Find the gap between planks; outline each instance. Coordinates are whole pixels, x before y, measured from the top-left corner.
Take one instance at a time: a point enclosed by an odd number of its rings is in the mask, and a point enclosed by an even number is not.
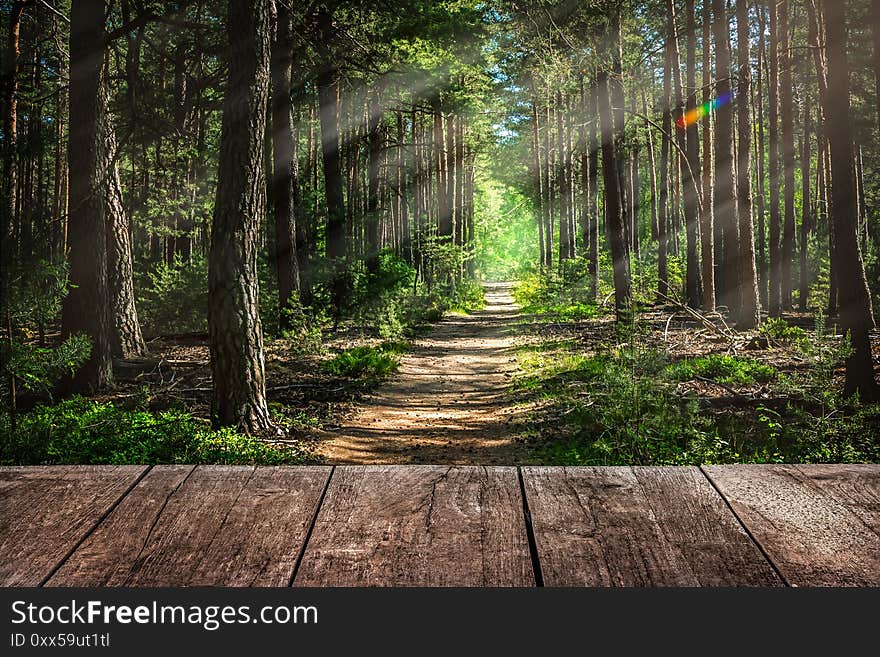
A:
[[[739,515],[725,495],[720,490],[716,484],[705,470],[705,466],[701,464],[698,469],[706,479],[714,491],[718,495],[749,538],[759,551],[783,584],[787,587],[792,587],[791,583],[783,574],[768,552]]]
[[[70,558],[85,542],[121,503],[131,492],[153,469],[154,465],[148,465],[144,470],[113,503],[106,510],[68,551],[58,562],[41,580],[37,586],[42,588],[57,573]]]

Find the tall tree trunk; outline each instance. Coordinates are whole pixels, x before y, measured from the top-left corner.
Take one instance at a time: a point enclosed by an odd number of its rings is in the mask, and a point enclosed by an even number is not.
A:
[[[674,184],[670,171],[670,162],[673,124],[672,117],[672,69],[674,65],[674,53],[673,42],[667,35],[664,55],[662,105],[663,111],[661,123],[662,132],[661,139],[661,151],[659,181],[658,240],[658,302],[663,303],[667,302],[670,295],[668,280],[668,261],[670,213],[669,193]]]
[[[618,165],[618,147],[622,144],[623,122],[612,105],[622,98],[622,89],[615,89],[623,84],[617,74],[612,81],[609,71],[605,70],[599,74],[599,112],[602,140],[603,175],[605,191],[606,225],[611,253],[615,291],[615,308],[618,321],[627,321],[631,315],[631,291],[629,257],[624,234],[624,217]],[[620,21],[619,10],[615,10],[606,36],[612,56],[612,71],[620,71]],[[621,103],[619,109],[624,110]]]
[[[779,189],[781,184],[779,151],[780,147],[779,128],[779,32],[777,8],[777,0],[770,0],[770,34],[769,77],[768,81],[769,91],[768,97],[769,111],[769,156],[768,160],[770,192],[769,233],[770,266],[769,279],[769,314],[773,317],[779,317],[783,306],[782,281],[781,222]]]
[[[808,264],[808,237],[812,227],[810,175],[811,152],[810,145],[811,121],[811,107],[809,91],[805,88],[804,95],[803,133],[801,147],[801,186],[802,208],[800,239],[799,296],[799,307],[802,312],[807,312],[809,285],[810,280]]]
[[[733,106],[729,99],[732,94],[729,39],[729,23],[727,19],[725,0],[713,0],[713,23],[716,59],[717,96],[722,99],[727,98],[728,102],[720,104],[716,111],[715,140],[715,196],[714,200],[715,220],[720,226],[723,239],[721,258],[721,268],[723,280],[719,302],[733,312],[740,300],[740,296],[737,292],[737,285],[740,277],[738,272],[739,238],[736,189],[734,170]]]
[[[710,313],[716,310],[716,293],[714,241],[714,221],[713,196],[711,116],[706,116],[702,128],[702,148],[703,152],[702,183],[702,211],[700,217],[701,255],[701,268],[703,288],[703,309]],[[703,1],[702,40],[703,47],[702,66],[703,100],[707,105],[712,99],[711,70],[711,6],[708,0]]]
[[[689,146],[686,140],[686,127],[682,124],[676,131],[676,138],[680,177],[682,184],[686,239],[686,300],[689,305],[696,308],[699,304],[699,270],[697,244],[697,235],[699,220],[699,209],[696,182],[691,166],[689,154]],[[671,54],[672,65],[674,114],[680,116],[684,107],[682,92],[681,68],[673,0],[667,0],[667,39]],[[688,99],[690,103],[690,76],[695,74],[695,61],[689,61],[692,66],[688,71]],[[692,16],[688,16],[688,27],[691,27],[690,20]],[[695,35],[691,34],[690,41],[694,40]]]
[[[533,90],[532,107],[532,178],[535,189],[535,204],[537,211],[537,221],[539,244],[539,260],[542,271],[546,267],[545,252],[544,215],[545,211],[544,202],[544,177],[541,159],[539,135],[539,116],[537,108],[537,102]]]
[[[852,133],[850,109],[849,63],[847,53],[846,4],[835,0],[824,0],[824,6],[828,68],[828,111],[825,119],[831,154],[832,180],[832,208],[838,252],[840,257],[839,304],[842,329],[848,333],[853,350],[846,362],[845,392],[847,396],[858,393],[863,401],[873,401],[880,397],[875,379],[869,332],[874,326],[870,294],[868,288],[858,239],[852,161]]]
[[[792,68],[789,33],[789,0],[779,0],[778,6],[779,64],[779,75],[780,113],[782,145],[782,162],[785,186],[784,201],[784,213],[781,264],[782,308],[786,310],[792,308],[792,290],[793,286],[792,265],[794,259],[795,237],[795,160]]]
[[[229,77],[223,112],[218,178],[209,257],[209,307],[208,316],[213,384],[212,419],[215,426],[232,426],[251,432],[271,430],[272,425],[266,400],[263,339],[258,307],[257,251],[260,220],[265,208],[264,143],[270,75],[270,0],[255,0],[249,4],[229,0],[227,20],[229,45],[228,58]]]
[[[101,89],[98,110],[100,114],[100,144],[102,161],[100,167],[101,190],[103,194],[106,231],[107,271],[111,318],[110,331],[111,350],[114,357],[130,358],[144,355],[147,350],[142,334],[136,309],[133,282],[133,270],[129,218],[124,206],[122,189],[117,162],[117,141],[109,106],[109,90],[105,79]]]
[[[702,287],[700,263],[698,250],[699,230],[702,220],[702,213],[699,184],[700,166],[700,143],[697,123],[693,122],[686,129],[687,171],[684,196],[687,227],[687,294],[692,306],[697,307],[700,302]],[[686,15],[688,42],[686,61],[687,75],[687,92],[686,107],[687,111],[694,109],[697,103],[697,88],[696,77],[697,71],[696,56],[697,33],[694,0],[686,0]]]
[[[589,207],[584,209],[589,213],[590,220],[589,231],[589,244],[587,248],[588,271],[590,275],[590,300],[594,303],[598,301],[599,266],[599,203],[598,170],[599,151],[600,147],[598,132],[599,112],[598,107],[600,88],[595,79],[590,87],[589,98],[590,119],[588,133],[588,148],[589,152],[588,163],[588,183],[590,192]]]
[[[292,103],[293,43],[292,17],[289,9],[282,3],[278,5],[277,29],[272,47],[272,137],[273,173],[270,187],[275,221],[275,249],[274,254],[279,296],[279,325],[283,328],[289,328],[291,319],[288,311],[296,304],[299,287],[299,277],[296,241],[298,203],[294,202],[298,196],[298,157],[293,137]]]
[[[101,177],[102,161],[101,153],[100,106],[105,30],[105,3],[86,0],[74,0],[71,6],[70,73],[69,185],[70,189],[70,251],[69,256],[71,289],[63,303],[62,316],[62,335],[67,336],[82,332],[90,338],[92,346],[89,358],[70,382],[71,391],[85,391],[110,386],[112,382],[112,368],[110,306],[107,271],[106,226]]]
[[[751,70],[749,40],[748,0],[736,0],[738,55],[738,92],[740,100],[738,104],[738,158],[736,191],[738,215],[739,238],[738,243],[739,307],[735,317],[739,328],[752,328],[759,322],[759,306],[752,205],[751,172],[750,168],[752,127],[750,106],[751,90]]]
[[[379,197],[380,175],[383,151],[383,138],[381,130],[382,111],[380,95],[383,84],[379,83],[377,87],[367,91],[369,98],[368,104],[367,131],[368,153],[368,182],[365,235],[365,259],[368,272],[376,272],[378,268],[378,254],[381,247],[380,242],[380,208]]]
[[[10,269],[14,261],[16,212],[18,205],[18,161],[17,157],[18,89],[20,51],[20,29],[24,8],[33,2],[24,2],[16,0],[12,4],[8,19],[9,23],[6,58],[4,70],[5,81],[4,88],[3,159],[3,206],[0,210],[0,269],[0,299],[6,307]]]
[[[754,104],[757,108],[756,133],[756,183],[758,237],[757,238],[757,258],[759,289],[759,302],[765,309],[768,305],[768,275],[766,249],[765,163],[764,82],[765,78],[766,58],[765,49],[766,13],[765,0],[758,0],[755,7],[758,13],[759,41],[757,76],[757,93],[754,97]]]
[[[321,149],[325,187],[327,218],[327,229],[326,248],[327,256],[331,261],[343,259],[346,255],[346,235],[345,206],[342,169],[339,146],[338,73],[333,62],[333,55],[329,50],[329,45],[333,39],[332,15],[323,7],[318,13],[318,23],[322,41],[324,45],[323,60],[317,77],[321,134]]]
[[[568,249],[569,243],[569,229],[568,178],[566,168],[567,152],[563,120],[564,112],[562,92],[556,92],[556,116],[557,144],[556,177],[558,184],[560,204],[558,258],[561,272],[564,261],[570,257]]]

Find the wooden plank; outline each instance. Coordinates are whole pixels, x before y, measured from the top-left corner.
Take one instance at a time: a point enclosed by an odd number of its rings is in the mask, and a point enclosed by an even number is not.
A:
[[[697,468],[658,468],[590,467],[567,468],[523,467],[523,479],[545,586],[774,586],[781,582],[720,497]]]
[[[294,583],[298,586],[535,586],[531,563],[517,471],[513,467],[357,466],[336,468]]]
[[[797,466],[777,465],[740,465],[736,466],[705,466],[704,470],[729,502],[737,514],[789,583],[798,586],[880,586],[880,536],[849,508],[857,500],[852,497],[847,505],[835,498],[842,494],[843,487],[825,483],[821,486]]]
[[[812,482],[837,501],[845,506],[876,533],[880,535],[880,465],[874,464],[812,464],[797,466]]]
[[[83,586],[288,586],[331,468],[311,467],[188,466],[155,467],[49,581],[48,585]]]
[[[35,586],[40,584],[78,543],[93,530],[100,519],[126,492],[145,471],[147,466],[16,466],[0,468],[0,586]]]

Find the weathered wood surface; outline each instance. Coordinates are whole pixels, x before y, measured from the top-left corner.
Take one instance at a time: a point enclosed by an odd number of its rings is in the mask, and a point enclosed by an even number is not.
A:
[[[294,583],[298,586],[535,586],[535,579],[532,568],[517,470],[513,467],[365,466],[336,468]]]
[[[156,466],[49,581],[49,585],[88,586],[288,586],[330,471],[330,467],[260,468],[245,466]]]
[[[0,467],[0,586],[32,586],[41,584],[75,547],[96,526],[103,515],[116,504],[145,471],[146,466],[121,466],[115,467],[85,466],[35,467]]]
[[[523,467],[523,479],[545,586],[638,586],[781,585],[778,577],[698,468],[579,467],[575,468]]]
[[[704,466],[704,470],[791,586],[880,586],[880,537],[876,528],[877,510],[879,472],[877,466],[807,466],[785,465]]]
[[[704,586],[731,585],[880,586],[880,465],[814,465],[548,468],[412,466],[268,467],[182,466],[49,466],[0,468],[0,585],[99,586],[390,586]]]

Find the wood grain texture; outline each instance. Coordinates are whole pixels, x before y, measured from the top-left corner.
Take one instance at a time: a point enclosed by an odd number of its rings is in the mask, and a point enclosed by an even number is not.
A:
[[[535,586],[531,563],[517,472],[513,467],[365,466],[336,468],[294,583],[298,586]]]
[[[757,466],[753,465],[705,466],[704,470],[727,499],[734,510],[789,583],[798,586],[880,586],[880,537],[866,522],[864,513],[854,513],[851,506],[866,496],[858,483],[843,484],[841,480],[865,473],[846,473],[847,466],[833,466],[836,471],[832,476],[818,468],[788,465]],[[871,473],[870,478],[876,486],[876,477]]]
[[[287,586],[331,469],[323,467],[186,466],[156,466],[49,581],[48,585],[83,586]]]
[[[523,478],[545,585],[550,586],[774,586],[782,583],[698,468],[659,468],[591,467],[565,468],[523,467]]]
[[[811,464],[796,466],[815,484],[826,494],[845,506],[876,533],[880,534],[880,465],[872,464]]]
[[[0,468],[0,586],[35,586],[40,584],[78,543],[92,531],[100,519],[126,492],[146,470],[146,466],[18,466]]]

